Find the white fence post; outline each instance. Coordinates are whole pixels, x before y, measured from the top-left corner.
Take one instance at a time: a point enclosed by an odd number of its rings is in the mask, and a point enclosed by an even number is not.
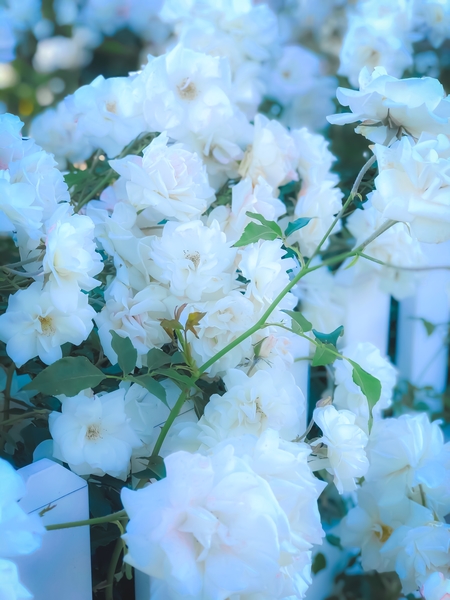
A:
[[[432,386],[437,393],[444,391],[447,379],[448,346],[444,343],[448,332],[448,324],[450,320],[450,302],[449,298],[450,278],[450,270],[428,270],[420,282],[415,295],[400,302],[397,337],[397,365],[402,377],[417,386]],[[440,244],[422,244],[423,249],[428,258],[429,266],[450,266],[450,241]],[[421,318],[425,319],[434,324],[442,324],[429,336]]]
[[[379,289],[379,277],[375,275],[361,281],[356,280],[352,286],[348,288],[346,303],[343,344],[346,345],[361,342],[370,342],[378,348],[383,356],[387,355],[389,339],[390,307],[391,297]]]
[[[91,562],[89,526],[45,532],[42,547],[35,553],[13,559],[18,565],[21,581],[33,595],[35,600],[92,600]],[[88,485],[86,481],[59,464],[46,458],[18,470],[27,485],[27,492],[20,502],[20,506],[28,513],[39,513],[48,508],[52,508],[43,514],[43,524],[48,525],[89,519]]]
[[[302,390],[305,398],[305,412],[303,416],[303,421],[301,424],[300,430],[302,434],[307,429],[308,409],[308,401],[310,382],[310,361],[306,360],[310,355],[310,342],[304,338],[298,338],[296,341],[296,352],[295,359],[301,359],[299,360],[295,360],[290,370],[298,387]]]

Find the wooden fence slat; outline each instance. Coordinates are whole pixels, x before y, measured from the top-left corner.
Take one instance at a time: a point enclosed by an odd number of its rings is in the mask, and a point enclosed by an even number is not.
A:
[[[21,581],[34,596],[34,600],[92,600],[90,537],[89,526],[45,532],[43,538],[42,547],[35,553],[13,559],[18,566]],[[43,515],[43,523],[47,525],[89,519],[88,485],[86,481],[54,461],[42,459],[19,470],[26,483],[27,492],[20,502],[20,506],[28,513],[40,513],[43,509],[52,508]]]

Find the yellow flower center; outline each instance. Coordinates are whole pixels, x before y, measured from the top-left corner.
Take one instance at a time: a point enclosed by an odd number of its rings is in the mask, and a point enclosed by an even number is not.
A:
[[[181,99],[190,101],[195,99],[198,95],[198,91],[194,83],[188,78],[184,78],[181,83],[177,87],[178,93]]]
[[[196,268],[197,268],[200,262],[200,255],[198,251],[191,252],[187,251],[184,252],[185,258],[186,258],[192,262],[195,267]]]
[[[56,332],[56,330],[54,326],[52,318],[48,316],[47,317],[43,317],[39,316],[38,318],[40,322],[42,331],[42,334],[46,336],[50,336]]]
[[[100,425],[89,425],[86,432],[86,439],[90,441],[95,441],[101,438],[101,430],[99,426]]]
[[[385,543],[390,537],[394,529],[384,524],[379,524],[379,530],[375,531],[375,534],[382,543]]]

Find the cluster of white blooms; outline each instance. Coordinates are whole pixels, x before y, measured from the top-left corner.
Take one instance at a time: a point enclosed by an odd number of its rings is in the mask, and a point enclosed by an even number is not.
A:
[[[376,421],[370,434],[366,450],[370,464],[364,483],[358,491],[358,505],[350,510],[340,526],[341,541],[346,547],[360,547],[363,567],[368,570],[375,569],[379,572],[395,571],[399,574],[405,593],[410,593],[422,586],[427,600],[444,597],[450,574],[448,562],[448,554],[450,547],[450,529],[444,518],[450,510],[449,477],[449,467],[450,445],[445,443],[438,423],[431,423],[425,414],[417,414]],[[440,588],[443,596],[437,595]]]
[[[309,448],[305,445],[282,442],[275,431],[268,429],[259,439],[248,434],[231,445],[228,440],[207,454],[176,452],[166,458],[167,478],[135,493],[124,488],[122,499],[131,520],[124,537],[129,549],[126,560],[135,567],[157,578],[164,572],[165,598],[189,598],[234,596],[244,598],[255,594],[264,599],[292,597],[302,598],[309,584],[312,544],[321,542],[322,532],[316,501],[325,485],[312,475],[307,463]]]
[[[375,143],[373,149],[378,165],[379,173],[375,180],[375,189],[371,199],[373,207],[380,212],[383,218],[402,222],[408,225],[414,238],[421,242],[438,243],[450,239],[450,196],[448,192],[448,174],[450,151],[450,101],[439,81],[432,78],[415,78],[400,80],[387,74],[385,68],[377,67],[371,73],[365,67],[359,76],[360,92],[338,88],[338,100],[352,112],[328,117],[330,122],[340,124],[360,121],[356,131]]]
[[[17,502],[25,495],[25,484],[20,476],[9,463],[0,458],[0,597],[6,600],[20,600],[33,597],[20,583],[16,565],[8,559],[27,554],[37,551],[41,544],[41,537],[45,530],[38,516],[26,514]]]
[[[79,24],[82,17],[104,35],[111,35],[125,23],[142,32],[148,19],[160,19],[175,33],[168,51],[150,56],[141,71],[125,77],[97,78],[33,121],[31,132],[46,150],[21,135],[22,122],[10,115],[0,117],[0,231],[17,246],[20,261],[0,267],[16,287],[0,320],[0,339],[18,369],[36,357],[48,366],[48,387],[61,364],[90,363],[86,383],[78,376],[66,396],[62,380],[54,392],[62,406],[48,415],[53,457],[81,476],[112,477],[123,481],[122,501],[130,519],[125,536],[128,563],[151,576],[156,599],[287,600],[304,598],[311,581],[312,551],[324,536],[317,503],[328,479],[342,495],[350,491],[359,503],[348,514],[340,531],[343,545],[361,549],[363,568],[398,572],[406,594],[420,588],[432,598],[448,588],[450,530],[444,519],[450,511],[450,451],[437,424],[420,415],[384,419],[383,411],[391,406],[397,371],[372,343],[339,343],[337,329],[346,318],[338,282],[351,267],[355,288],[366,275],[379,277],[382,287],[400,299],[414,290],[414,279],[404,272],[425,263],[420,244],[450,240],[450,196],[447,189],[450,160],[450,103],[438,81],[430,78],[398,80],[379,65],[379,60],[401,73],[411,56],[407,7],[363,0],[350,13],[349,32],[342,50],[341,71],[352,80],[361,65],[360,91],[338,88],[338,100],[352,111],[328,118],[334,124],[361,122],[356,131],[370,140],[377,167],[373,191],[353,214],[354,192],[343,210],[343,194],[326,138],[302,125],[324,123],[334,79],[318,75],[321,63],[317,56],[278,33],[283,22],[266,4],[217,0],[167,0],[158,5],[137,0],[87,0],[79,13],[76,1],[62,0],[54,5],[59,22]],[[315,352],[313,365],[326,366],[332,399],[319,401],[307,428],[307,392],[295,377],[305,346]],[[311,29],[320,37],[314,17],[321,10],[330,15],[344,3],[337,0],[324,10],[305,1]],[[257,112],[265,97],[281,106],[278,120]],[[331,234],[352,239],[356,249],[341,253],[332,246]],[[17,586],[14,568],[0,562],[0,576]],[[69,190],[60,170],[76,163],[68,174]],[[368,36],[365,23],[369,14],[376,23]],[[80,346],[94,330],[88,344],[72,353],[71,344]],[[0,535],[3,527],[2,497],[0,493]],[[314,423],[322,433],[313,439]],[[41,369],[36,359],[31,374]],[[334,276],[326,266],[339,267]]]
[[[0,178],[1,200],[0,226],[3,233],[11,234],[19,249],[25,271],[21,277],[35,282],[9,296],[7,312],[0,316],[0,339],[6,343],[8,354],[18,366],[37,356],[48,365],[62,357],[61,345],[68,342],[78,345],[86,339],[92,329],[94,312],[85,293],[101,283],[94,278],[102,269],[102,263],[93,239],[94,225],[88,216],[74,214],[66,184],[52,156],[44,151],[32,140],[21,137],[22,122],[17,118],[7,114],[0,117]]]

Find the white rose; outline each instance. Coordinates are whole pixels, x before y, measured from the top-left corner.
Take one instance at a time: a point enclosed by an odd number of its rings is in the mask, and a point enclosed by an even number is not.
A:
[[[191,305],[193,311],[206,313],[196,328],[197,337],[190,332],[188,339],[191,345],[194,358],[199,366],[204,363],[246,331],[258,320],[259,314],[252,301],[244,297],[239,291],[235,290],[218,300],[199,304]],[[253,354],[252,341],[249,337],[228,352],[211,366],[207,372],[213,377],[231,368],[235,368]]]
[[[40,282],[35,282],[28,288],[17,292],[9,297],[7,311],[0,316],[0,339],[6,343],[6,351],[19,368],[30,359],[38,356],[46,364],[51,364],[62,357],[61,346],[68,341],[78,346],[87,338],[93,327],[92,319],[95,315],[95,311],[88,303],[88,296],[79,291],[74,309],[67,313],[60,310],[53,304],[50,293],[46,288],[42,289]]]
[[[302,392],[295,383],[293,376],[288,371],[259,370],[250,377],[240,370],[229,369],[223,379],[227,389],[226,393],[221,396],[213,394],[205,408],[204,414],[198,423],[201,430],[199,438],[206,446],[212,447],[219,441],[247,433],[255,435],[259,435],[268,428],[279,431],[282,438],[290,440],[301,434],[301,418],[305,410],[305,399]]]
[[[277,221],[286,211],[285,205],[273,195],[273,189],[261,176],[254,187],[252,181],[247,177],[232,187],[231,207],[225,206],[219,206],[212,210],[208,217],[208,224],[217,219],[221,225],[221,228],[226,234],[228,241],[236,242],[241,236],[245,228],[253,220],[245,213],[250,212],[259,214],[268,220]]]
[[[54,441],[54,457],[68,463],[71,470],[80,475],[96,474],[101,476],[106,474],[125,480],[129,472],[132,449],[140,447],[142,443],[130,425],[125,410],[125,389],[119,389],[113,392],[91,396],[85,391],[74,397],[67,397],[63,400],[61,413],[53,411],[49,417],[49,428]]]
[[[285,565],[280,569],[283,585],[282,598],[288,597],[303,598],[311,582],[312,544],[321,544],[324,536],[317,501],[327,484],[314,476],[307,462],[311,451],[307,444],[287,442],[281,439],[278,432],[268,428],[258,437],[249,434],[224,441],[211,451],[215,454],[230,443],[233,447],[236,455],[243,459],[257,475],[266,480],[289,521],[292,545],[290,552],[285,553]]]
[[[301,253],[305,256],[312,256],[314,252],[332,224],[336,214],[342,209],[342,199],[343,195],[339,188],[335,187],[335,182],[331,179],[326,179],[318,183],[314,183],[307,185],[300,191],[292,220],[299,218],[310,218],[309,223],[289,236],[289,243],[298,243]],[[339,220],[331,231],[336,234],[341,228]],[[329,237],[322,247],[325,248],[329,245]]]
[[[369,466],[369,462],[364,449],[368,440],[367,435],[355,424],[356,416],[348,410],[337,411],[333,406],[329,405],[324,407],[319,407],[314,410],[313,418],[322,431],[323,435],[317,442],[326,444],[330,466],[327,470],[334,476],[334,482],[339,492],[351,491],[356,489],[355,478],[363,477],[366,473]]]
[[[293,139],[285,128],[278,121],[270,120],[258,113],[255,118],[254,133],[253,141],[239,167],[239,174],[243,177],[250,177],[255,186],[261,176],[275,189],[276,188],[291,181],[299,179],[296,169],[298,159],[296,147]]]
[[[121,152],[123,148],[143,132],[147,130],[143,116],[141,102],[137,100],[134,90],[134,80],[130,77],[113,77],[106,79],[100,75],[91,84],[80,87],[73,95],[65,99],[69,110],[75,115],[78,130],[82,133],[93,147],[103,149],[109,157],[115,157]]]
[[[339,74],[347,77],[353,87],[358,87],[359,75],[362,68],[375,68],[381,65],[391,74],[395,77],[402,77],[405,70],[413,64],[411,45],[405,33],[399,26],[399,14],[385,14],[380,19],[370,14],[356,15],[350,18],[349,26],[343,41],[340,58]]]
[[[106,304],[100,313],[95,316],[95,321],[98,327],[98,334],[105,354],[112,364],[117,364],[117,354],[112,348],[111,343],[112,337],[110,331],[114,330],[120,337],[128,337],[138,353],[137,365],[141,367],[150,348],[162,346],[171,339],[161,326],[161,319],[170,319],[173,315],[166,304],[169,294],[167,289],[156,283],[150,284],[133,296],[129,287],[119,281],[115,280],[105,293]]]
[[[349,106],[351,112],[326,117],[330,123],[340,125],[360,121],[361,125],[356,128],[356,132],[360,133],[370,140],[385,145],[401,130],[418,139],[423,132],[435,135],[441,134],[450,135],[450,104],[442,86],[438,80],[429,77],[398,80],[388,75],[383,67],[376,67],[371,74],[367,68],[362,69],[359,78],[360,91],[338,88],[337,97],[342,106]]]
[[[136,209],[126,202],[118,202],[114,207],[111,215],[107,210],[88,205],[87,214],[95,224],[95,236],[97,240],[108,254],[113,257],[118,280],[136,290],[141,290],[150,283],[149,267],[151,260],[151,237],[144,234],[137,224],[137,216]]]
[[[156,58],[151,58],[139,76],[145,89],[144,94],[144,113],[149,131],[166,131],[172,138],[179,139],[190,132],[211,135],[233,113],[229,97],[230,87],[230,73],[227,59],[210,56],[185,48],[179,43],[173,50]]]
[[[281,584],[280,569],[284,554],[282,550],[289,542],[289,526],[286,516],[266,481],[260,477],[241,459],[234,456],[232,447],[228,446],[219,453],[209,457],[180,451],[165,458],[167,477],[139,491],[134,491],[124,488],[122,492],[122,502],[130,518],[124,539],[129,549],[125,559],[129,564],[153,577],[165,579],[170,590],[188,597],[220,598],[240,594],[263,594],[263,598],[279,598]]]
[[[149,264],[149,272],[158,281],[169,286],[171,293],[180,298],[186,298],[193,301],[198,301],[219,294],[227,293],[231,288],[233,280],[231,274],[233,262],[236,252],[226,240],[225,234],[221,232],[218,224],[214,221],[208,228],[200,221],[192,221],[188,223],[179,224],[174,222],[165,223],[161,238],[153,238],[151,244],[151,257],[153,262]]]
[[[203,213],[214,198],[214,190],[210,187],[205,167],[198,155],[190,151],[182,144],[168,145],[168,137],[166,133],[162,133],[150,143],[143,153],[143,157],[131,156],[111,161],[112,168],[125,178],[129,201],[138,211],[147,210],[152,219],[158,221],[164,218],[175,219],[181,221],[189,221],[199,217]]]
[[[422,136],[416,145],[409,137],[404,137],[388,149],[377,144],[373,149],[379,163],[379,174],[375,180],[376,191],[372,194],[372,205],[381,212],[384,218],[401,221],[410,225],[413,234],[420,241],[430,243],[439,243],[450,239],[450,189],[449,184],[450,162],[450,141],[445,135],[439,135],[435,138],[428,136]]]
[[[72,214],[70,205],[64,205],[56,210],[53,216],[46,224],[46,231],[45,242],[46,248],[43,263],[44,273],[48,274],[49,278],[48,288],[56,307],[66,311],[76,305],[79,290],[89,291],[101,283],[93,277],[102,271],[103,267],[100,254],[96,252],[96,245],[94,241],[94,224],[90,218],[84,215]]]
[[[428,416],[424,413],[413,415],[403,415],[399,417],[375,421],[372,428],[367,449],[370,465],[366,477],[367,481],[375,481],[384,480],[388,486],[387,496],[391,502],[405,495],[405,490],[411,490],[416,484],[415,471],[425,466],[427,462],[438,456],[443,446],[443,434],[437,422],[431,423]]]
[[[291,258],[283,258],[286,253],[282,247],[283,243],[282,240],[259,240],[257,243],[251,244],[238,252],[238,268],[241,272],[244,278],[249,280],[246,290],[246,297],[261,304],[267,303],[271,303],[290,281],[288,272],[296,268],[296,262]]]
[[[357,505],[348,512],[338,527],[337,531],[343,548],[361,548],[361,561],[364,571],[374,570],[381,572],[395,571],[395,560],[380,551],[396,529],[401,526],[415,527],[426,524],[433,519],[432,512],[426,508],[404,496],[397,502],[390,503],[386,505],[381,502],[380,483],[365,483],[357,492]]]
[[[399,527],[392,535],[381,550],[381,554],[385,554],[387,558],[395,560],[395,569],[399,576],[402,583],[402,589],[405,594],[413,592],[424,583],[433,572],[442,572],[446,578],[450,577],[450,571],[448,558],[450,549],[450,527],[442,523],[433,521],[425,525],[412,528],[405,526]]]

